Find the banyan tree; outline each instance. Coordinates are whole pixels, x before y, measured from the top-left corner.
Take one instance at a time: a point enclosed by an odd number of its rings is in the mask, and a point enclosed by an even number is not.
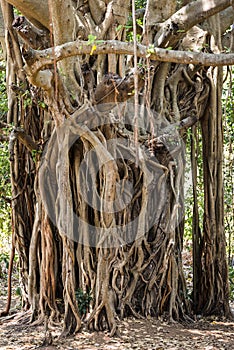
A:
[[[163,1],[83,0],[76,1],[70,0],[0,0],[4,22],[4,49],[6,57],[8,112],[2,124],[9,133],[9,155],[11,167],[13,242],[19,257],[23,308],[31,310],[31,321],[42,324],[46,319],[49,325],[63,321],[64,334],[77,332],[84,321],[93,330],[109,329],[114,335],[119,320],[130,315],[137,317],[166,317],[170,320],[190,319],[195,313],[230,316],[228,297],[228,277],[225,248],[222,168],[223,126],[221,102],[223,67],[234,63],[231,23],[234,19],[232,0]],[[191,157],[190,179],[193,191],[193,293],[189,299],[182,263],[184,220],[184,187],[188,179],[185,175],[186,160]],[[199,217],[197,185],[198,147],[202,147],[204,203],[203,218]],[[89,297],[85,310],[78,295]],[[185,150],[190,143],[190,156]]]

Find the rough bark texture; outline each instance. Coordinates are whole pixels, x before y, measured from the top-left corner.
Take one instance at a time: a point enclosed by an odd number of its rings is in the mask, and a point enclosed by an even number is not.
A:
[[[64,334],[76,332],[84,321],[94,330],[109,329],[113,335],[116,331],[118,319],[130,315],[141,317],[165,315],[170,320],[192,317],[192,309],[188,299],[182,264],[183,234],[183,196],[186,130],[199,120],[203,137],[204,183],[204,228],[200,233],[196,202],[196,160],[193,152],[194,218],[194,312],[230,315],[227,296],[228,285],[223,218],[222,164],[221,70],[196,64],[183,64],[150,60],[152,52],[139,59],[138,84],[139,120],[133,122],[134,106],[130,99],[135,93],[133,58],[119,53],[104,53],[96,55],[97,40],[126,40],[125,26],[128,16],[130,3],[120,0],[111,2],[97,1],[64,1],[41,1],[38,10],[33,11],[38,2],[9,1],[21,10],[32,23],[38,26],[39,35],[31,36],[37,40],[42,36],[42,48],[46,47],[44,39],[51,21],[50,40],[59,45],[75,39],[88,40],[89,52],[79,57],[68,57],[57,64],[55,47],[50,50],[53,58],[44,66],[40,66],[40,52],[27,47],[23,52],[26,66],[24,71],[17,37],[12,27],[13,13],[10,5],[1,0],[6,29],[9,99],[8,123],[12,122],[31,138],[29,144],[22,143],[18,137],[11,142],[12,150],[11,168],[12,174],[14,235],[20,259],[24,306],[32,308],[32,321],[54,324],[64,319]],[[199,21],[228,7],[229,1],[213,1],[208,8],[205,1],[198,2],[205,6],[204,13],[192,3],[175,15],[172,1],[163,1],[166,7],[173,9],[171,19],[163,18],[160,7],[154,8],[161,23],[159,28],[153,27],[151,21],[145,16],[143,40],[152,45],[155,41],[160,47],[171,46],[175,49],[193,46],[194,51],[220,50],[220,27],[206,33],[200,27],[189,34],[188,30],[196,24],[193,11],[200,11]],[[30,45],[23,22],[21,27],[14,21],[18,33]],[[90,293],[92,298],[82,310],[82,300]],[[33,142],[39,147],[29,152]],[[183,14],[183,23],[179,22],[180,14]],[[25,71],[30,84],[25,80]],[[78,298],[81,290],[83,299]]]

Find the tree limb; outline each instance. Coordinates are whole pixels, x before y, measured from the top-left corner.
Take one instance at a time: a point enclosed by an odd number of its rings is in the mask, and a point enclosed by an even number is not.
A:
[[[24,41],[29,46],[35,49],[41,48],[40,49],[48,48],[49,45],[50,47],[50,38],[49,31],[40,29],[37,28],[33,25],[23,16],[19,16],[14,19],[12,26],[14,26],[13,27]]]
[[[71,0],[62,1],[58,0],[50,0],[49,3],[49,11],[52,24],[52,30],[54,43],[55,45],[62,44],[75,39],[75,35],[74,31],[75,25],[75,18],[72,7]],[[63,29],[66,28],[66,30]]]
[[[228,7],[228,8],[221,12],[220,15],[220,19],[221,33],[223,34],[234,22],[234,8],[232,7]]]
[[[233,4],[233,0],[201,0],[192,2],[182,8],[171,16],[168,20],[164,22],[160,25],[160,29],[157,33],[154,40],[155,46],[161,47],[172,46],[180,40],[188,30],[198,23],[202,22],[209,17],[214,15],[224,10]]]
[[[7,4],[8,3],[14,6],[24,15],[26,16],[29,21],[37,27],[41,29],[45,27],[49,29],[49,18],[48,1],[46,0],[39,0],[41,1],[35,0],[7,0]]]
[[[78,41],[66,43],[53,48],[42,50],[35,50],[31,49],[27,51],[24,57],[27,63],[25,68],[29,78],[34,76],[47,65],[53,65],[54,61],[58,62],[66,57],[77,56],[85,54],[93,54],[97,55],[104,54],[111,54],[133,55],[134,51],[133,43],[123,42],[115,40],[107,40],[95,44],[95,49],[93,49],[94,45],[90,45],[87,41]],[[150,48],[140,44],[137,44],[137,57],[148,58],[152,60],[185,64],[191,64],[207,66],[217,66],[234,65],[234,54],[213,54],[198,52],[192,52],[172,50],[157,48]]]
[[[17,138],[30,152],[34,151],[38,151],[39,149],[38,145],[33,141],[30,135],[26,134],[24,130],[23,129],[19,127],[14,127],[16,128],[13,128],[10,134],[9,143],[9,148],[8,146],[10,156],[10,160],[13,160],[14,156],[14,145]]]

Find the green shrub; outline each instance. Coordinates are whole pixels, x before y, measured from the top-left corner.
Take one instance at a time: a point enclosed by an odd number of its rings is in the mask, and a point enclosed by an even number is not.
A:
[[[90,303],[92,299],[91,294],[90,292],[87,293],[82,290],[83,289],[78,289],[75,293],[77,302],[78,304],[79,313],[81,317],[84,316],[85,316],[89,309]]]

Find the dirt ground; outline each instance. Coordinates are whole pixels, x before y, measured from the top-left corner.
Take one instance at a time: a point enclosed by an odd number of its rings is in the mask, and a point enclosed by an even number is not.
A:
[[[60,338],[61,330],[58,328],[46,333],[44,326],[30,326],[28,323],[30,317],[29,313],[18,312],[7,318],[0,318],[0,350],[23,350],[42,349],[46,350],[59,349],[69,350],[76,349],[90,350],[97,349],[114,349],[122,350],[133,349],[138,350],[142,349],[151,350],[167,350],[178,349],[182,350],[197,349],[209,350],[234,349],[234,322],[222,321],[218,321],[214,319],[205,320],[201,319],[196,322],[184,325],[176,323],[171,324],[153,319],[144,320],[126,319],[119,324],[119,328],[120,336],[111,338],[108,333],[90,332],[84,329],[73,337],[65,338]]]
[[[138,350],[171,350],[175,349],[186,350],[194,349],[211,350],[221,350],[234,349],[234,321],[218,320],[215,318],[204,319],[200,318],[195,322],[187,324],[175,323],[171,324],[151,318],[146,320],[138,320],[131,318],[123,320],[119,324],[119,337],[110,337],[108,333],[90,332],[84,328],[77,334],[69,338],[60,338],[62,329],[58,327],[48,332],[45,331],[45,326],[33,326],[29,324],[30,317],[30,313],[20,311],[20,297],[17,297],[17,289],[18,281],[17,276],[13,279],[13,296],[11,312],[10,316],[0,318],[0,350],[29,350],[37,349],[50,350],[54,349],[73,350],[73,349],[92,350],[96,349],[123,350],[131,349]],[[7,285],[6,278],[0,278],[0,310],[4,310],[7,296]],[[234,304],[231,304],[232,310],[234,315]]]

